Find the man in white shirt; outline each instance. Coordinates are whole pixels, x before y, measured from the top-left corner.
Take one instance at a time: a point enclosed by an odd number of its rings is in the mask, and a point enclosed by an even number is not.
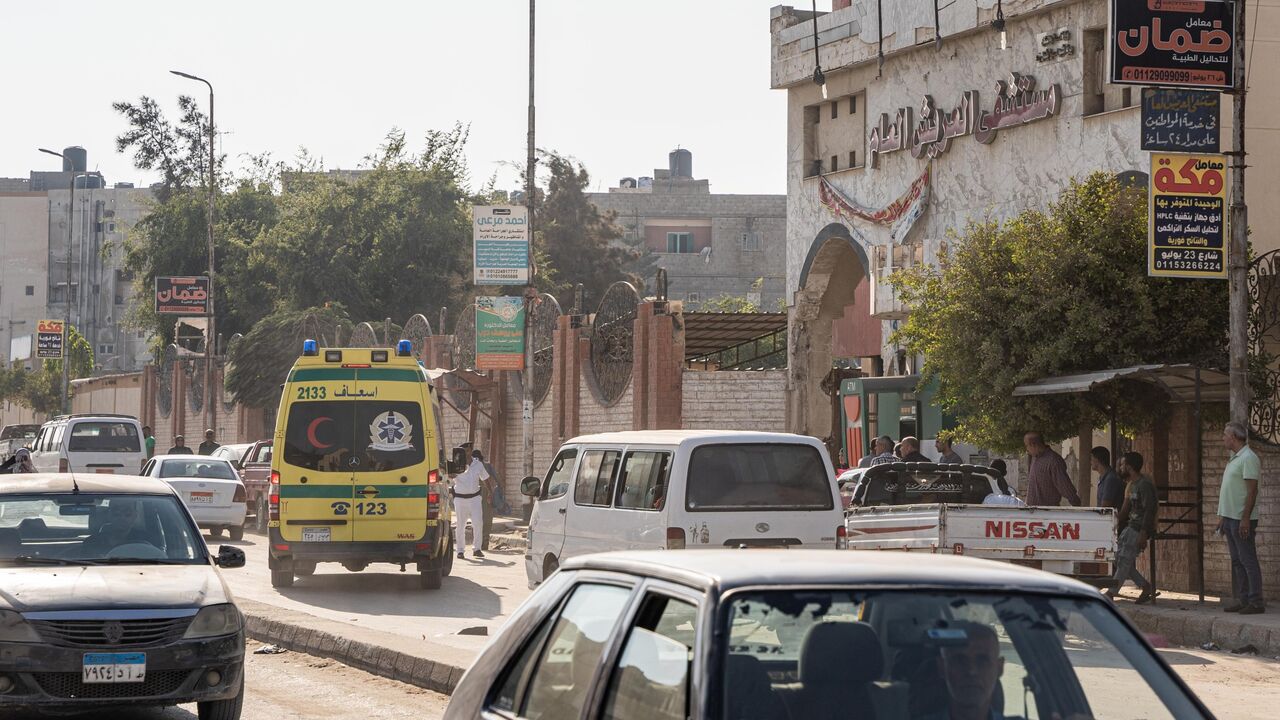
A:
[[[472,450],[472,459],[467,469],[462,473],[455,477],[452,491],[455,515],[455,544],[458,558],[464,558],[466,525],[469,520],[473,525],[472,548],[474,557],[483,559],[484,555],[482,548],[483,536],[483,500],[481,483],[489,479],[489,475],[481,459],[481,452]]]

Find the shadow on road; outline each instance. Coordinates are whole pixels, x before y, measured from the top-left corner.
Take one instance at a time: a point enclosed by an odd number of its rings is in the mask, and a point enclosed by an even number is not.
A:
[[[1211,665],[1218,664],[1213,659],[1184,652],[1169,650],[1158,650],[1159,653],[1163,659],[1171,665]]]
[[[112,706],[93,709],[71,714],[63,713],[50,714],[31,712],[0,711],[0,720],[32,720],[50,718],[56,718],[60,720],[100,720],[107,717],[113,720],[197,720],[197,714],[185,707],[169,707],[165,708],[149,707]]]
[[[425,590],[421,588],[418,574],[414,572],[398,573],[365,572],[322,573],[298,578],[292,588],[278,588],[279,594],[293,601],[329,610],[374,615],[391,616],[453,618],[491,618],[501,614],[500,598],[493,590],[467,578],[445,577],[441,590]]]

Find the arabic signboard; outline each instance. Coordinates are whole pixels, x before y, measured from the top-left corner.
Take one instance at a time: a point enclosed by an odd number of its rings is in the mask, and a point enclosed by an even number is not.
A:
[[[160,314],[180,314],[190,316],[208,315],[209,278],[205,276],[184,276],[182,277],[157,277],[155,281],[155,313]]]
[[[524,299],[519,297],[478,296],[476,300],[476,370],[522,370],[524,365],[524,334],[525,314]]]
[[[64,322],[60,320],[39,320],[37,326],[37,358],[58,359],[63,358],[64,338]]]
[[[1216,92],[1177,89],[1143,88],[1142,93],[1141,120],[1141,149],[1150,151],[1218,153],[1220,149],[1220,94]]]
[[[1226,158],[1222,155],[1168,154],[1152,153],[1149,216],[1148,272],[1149,276],[1168,277],[1226,279]]]
[[[933,98],[927,94],[923,98],[918,122],[913,120],[913,108],[898,108],[891,122],[889,114],[883,113],[870,134],[868,143],[871,168],[877,168],[881,155],[905,149],[910,150],[913,157],[934,159],[945,153],[952,139],[971,134],[980,144],[992,144],[999,130],[1040,120],[1057,114],[1060,108],[1062,94],[1057,83],[1044,90],[1036,90],[1036,80],[1031,76],[1012,72],[1007,80],[997,81],[995,101],[990,111],[980,109],[979,93],[975,90],[965,91],[954,108],[946,110],[935,106]]]
[[[529,277],[529,242],[527,220],[527,208],[523,206],[473,206],[473,232],[474,284],[479,285],[516,285],[527,284]]]
[[[1112,0],[1111,37],[1111,79],[1113,83],[1195,88],[1232,89],[1234,80],[1235,3],[1217,0]]]

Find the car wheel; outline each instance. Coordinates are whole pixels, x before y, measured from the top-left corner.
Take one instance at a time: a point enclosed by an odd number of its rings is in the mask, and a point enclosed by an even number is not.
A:
[[[552,574],[558,570],[558,562],[555,556],[548,556],[544,562],[543,581],[544,581]]]
[[[441,588],[443,577],[443,573],[441,569],[425,570],[420,572],[420,585],[422,589],[433,590]]]
[[[301,563],[295,562],[294,567],[294,574],[299,577],[304,577],[313,575],[315,572],[317,567],[316,563]]]
[[[239,690],[234,698],[224,700],[200,702],[197,705],[199,720],[240,720],[242,711],[244,695],[243,673],[239,683]]]
[[[245,530],[243,526],[239,526],[235,527],[229,528],[229,539],[234,542],[237,542],[243,540]]]
[[[221,537],[223,532],[223,528],[219,527],[209,528],[209,533],[210,537],[217,538]]]
[[[269,510],[266,498],[259,499],[255,513],[255,527],[257,532],[264,535],[268,534],[269,530]]]
[[[271,570],[271,581],[272,587],[279,588],[285,588],[292,587],[294,583],[294,573],[291,569],[285,571]]]

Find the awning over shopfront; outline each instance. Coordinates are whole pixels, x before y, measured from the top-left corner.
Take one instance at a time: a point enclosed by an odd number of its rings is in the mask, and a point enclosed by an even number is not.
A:
[[[1173,402],[1195,402],[1197,383],[1200,391],[1200,403],[1227,402],[1229,395],[1229,376],[1225,373],[1184,364],[1167,365],[1145,365],[1103,370],[1088,373],[1045,378],[1019,386],[1012,393],[1015,397],[1066,394],[1080,394],[1102,389],[1106,385],[1119,381],[1135,381],[1154,385],[1164,390]]]
[[[772,356],[785,352],[785,338],[787,327],[787,313],[683,312],[686,367],[693,367],[695,363],[705,366],[714,365],[721,369],[753,369]]]

